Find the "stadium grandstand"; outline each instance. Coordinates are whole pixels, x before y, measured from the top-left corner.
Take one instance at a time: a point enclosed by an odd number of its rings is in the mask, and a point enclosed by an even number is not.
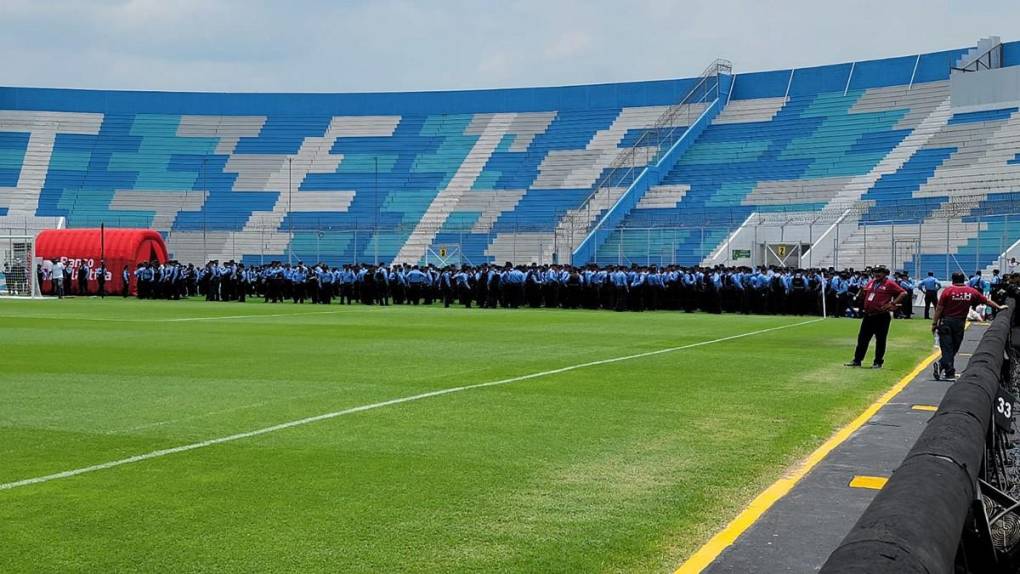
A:
[[[709,52],[693,77],[602,84],[423,92],[307,93],[134,91],[0,86],[0,500],[0,572],[657,572],[727,574],[758,572],[1013,574],[1020,572],[1020,445],[1016,422],[1020,384],[1020,43],[989,36],[966,48],[757,72]],[[156,3],[95,8],[18,6],[11,30],[64,17],[130,45],[135,36],[105,29],[108,15],[143,33],[178,34],[167,18],[194,23],[205,4]],[[323,20],[331,50],[341,21],[381,29],[413,13],[414,3],[380,4],[378,23],[347,7],[306,13]],[[185,44],[190,55],[230,61],[229,35],[209,32],[210,44]],[[569,44],[581,17],[567,9],[551,35]],[[214,2],[223,32],[244,10]],[[855,55],[856,37],[836,43],[825,61]],[[241,27],[245,40],[262,47],[273,39]],[[496,20],[501,2],[476,9],[482,20]],[[322,68],[333,55],[322,48],[306,62]],[[245,19],[278,22],[246,3]],[[804,4],[783,17],[814,23]],[[258,53],[252,66],[278,75]],[[454,10],[431,7],[444,22]],[[280,35],[303,33],[306,20]]]
[[[1020,42],[1001,43],[993,36],[969,48],[815,67],[742,73],[727,61],[713,62],[698,78],[581,86],[443,92],[338,94],[184,93],[0,87],[0,229],[26,232],[54,226],[155,228],[164,236],[172,258],[198,263],[211,259],[257,262],[292,258],[336,264],[354,262],[531,263],[790,264],[860,268],[877,262],[913,273],[967,271],[1002,265],[1020,241],[1020,114],[1015,90]]]

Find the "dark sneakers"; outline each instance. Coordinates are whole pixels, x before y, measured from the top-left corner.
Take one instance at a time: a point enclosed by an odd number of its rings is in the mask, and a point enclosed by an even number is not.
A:
[[[862,367],[861,363],[856,361],[852,361],[844,364],[845,367],[858,368]],[[881,369],[884,365],[881,363],[873,363],[871,368],[876,369]]]
[[[933,374],[935,380],[942,380],[942,373],[941,366],[939,362],[935,362],[932,366]]]

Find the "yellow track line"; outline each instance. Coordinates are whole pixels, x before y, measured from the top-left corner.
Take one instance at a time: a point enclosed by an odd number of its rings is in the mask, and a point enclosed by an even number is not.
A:
[[[900,380],[856,418],[834,434],[804,460],[761,493],[735,518],[722,530],[715,535],[677,569],[674,574],[698,574],[711,563],[770,508],[785,495],[805,476],[832,451],[872,418],[876,413],[899,393],[940,355],[940,351],[935,351],[926,357],[909,373]]]
[[[856,475],[849,483],[849,487],[854,488],[877,490],[881,490],[889,480],[889,477],[879,476]]]

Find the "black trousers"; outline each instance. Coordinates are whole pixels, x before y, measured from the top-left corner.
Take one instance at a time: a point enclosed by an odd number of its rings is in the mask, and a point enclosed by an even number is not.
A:
[[[943,371],[947,376],[951,376],[955,374],[955,357],[959,350],[964,337],[965,319],[947,317],[941,319],[940,324],[937,330],[939,337],[939,344],[941,351],[940,365]]]
[[[924,308],[924,318],[929,320],[930,316],[929,313],[931,307],[937,307],[938,297],[938,291],[925,291]]]
[[[873,362],[878,365],[883,363],[891,317],[889,313],[881,313],[873,315],[866,315],[862,320],[860,328],[854,357],[854,361],[858,363],[862,362],[873,337],[875,338],[875,353]]]

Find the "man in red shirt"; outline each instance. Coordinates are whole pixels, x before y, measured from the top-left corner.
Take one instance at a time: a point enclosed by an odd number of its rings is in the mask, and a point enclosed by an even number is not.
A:
[[[955,357],[962,343],[967,315],[971,308],[980,304],[986,304],[997,310],[1005,308],[987,299],[978,289],[964,285],[966,279],[963,273],[957,272],[952,274],[952,285],[941,292],[933,318],[932,331],[938,333],[939,343],[942,355],[939,361],[933,365],[934,376],[936,380],[947,379],[951,380],[955,378]]]
[[[888,279],[888,270],[881,267],[872,269],[873,278],[863,289],[860,294],[864,316],[860,327],[854,359],[845,365],[849,367],[860,367],[872,338],[876,340],[873,368],[882,368],[883,364],[887,338],[892,313],[908,294],[899,284]]]

